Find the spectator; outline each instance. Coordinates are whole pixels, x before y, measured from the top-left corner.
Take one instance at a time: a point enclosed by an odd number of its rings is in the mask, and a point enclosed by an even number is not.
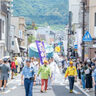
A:
[[[90,64],[88,64],[88,66],[86,70],[85,69],[86,79],[86,86],[87,90],[85,91],[89,92],[92,87],[92,69]]]
[[[83,63],[81,66],[81,71],[80,69],[81,75],[81,82],[84,90],[85,88],[85,67]]]
[[[81,71],[81,66],[82,62],[81,62],[77,64],[77,71],[80,84],[81,86],[81,73],[80,69]]]

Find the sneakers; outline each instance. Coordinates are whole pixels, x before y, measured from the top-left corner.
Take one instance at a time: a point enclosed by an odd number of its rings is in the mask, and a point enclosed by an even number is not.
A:
[[[42,89],[40,92],[43,93]]]
[[[73,90],[70,90],[70,93],[73,93]]]
[[[4,91],[7,89],[3,88],[3,92]]]
[[[87,93],[90,92],[88,89],[86,91]]]
[[[39,92],[44,93],[42,90]],[[47,90],[45,90],[45,93],[47,93]]]

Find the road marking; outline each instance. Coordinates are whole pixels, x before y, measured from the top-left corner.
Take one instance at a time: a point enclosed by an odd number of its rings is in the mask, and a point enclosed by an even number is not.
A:
[[[85,92],[87,91],[85,91],[76,84],[74,85],[81,90],[86,96],[91,96],[87,93]]]
[[[2,92],[6,94],[10,92],[10,90],[6,90],[8,91]]]
[[[22,83],[18,83],[18,86],[22,85],[20,84]]]
[[[72,91],[76,94],[80,94],[81,93],[75,90]],[[64,87],[69,90],[69,87],[68,86]]]
[[[15,85],[13,88],[10,88],[13,90],[17,88]]]
[[[66,84],[62,83],[59,84],[63,86],[63,85],[67,85]]]

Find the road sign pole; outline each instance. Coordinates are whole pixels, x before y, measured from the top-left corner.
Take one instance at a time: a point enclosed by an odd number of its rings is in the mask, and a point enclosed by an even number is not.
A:
[[[85,2],[83,2],[83,21],[82,32],[83,37],[85,33]],[[82,61],[84,61],[85,57],[85,45],[84,47],[85,43],[82,39]]]

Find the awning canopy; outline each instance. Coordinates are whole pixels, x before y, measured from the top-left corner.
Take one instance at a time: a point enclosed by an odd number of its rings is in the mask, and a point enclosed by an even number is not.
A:
[[[15,38],[14,49],[14,53],[20,53],[19,45],[18,42],[17,38]]]

